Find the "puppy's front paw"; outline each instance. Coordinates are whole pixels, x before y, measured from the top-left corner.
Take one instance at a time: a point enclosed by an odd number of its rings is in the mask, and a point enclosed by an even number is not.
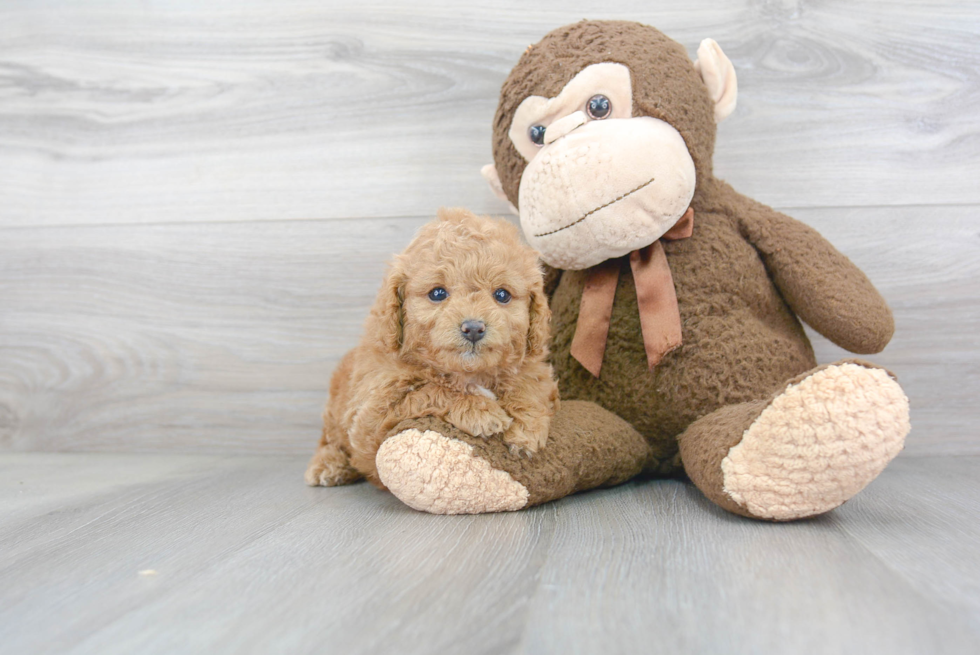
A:
[[[513,424],[513,420],[497,403],[480,398],[473,401],[461,403],[451,409],[446,416],[446,420],[459,429],[472,435],[485,438],[504,432]]]
[[[508,447],[512,455],[520,456],[523,455],[529,458],[540,449],[544,445],[547,438],[547,429],[534,431],[530,430],[529,427],[518,422],[514,422],[510,427],[503,435],[503,441]]]

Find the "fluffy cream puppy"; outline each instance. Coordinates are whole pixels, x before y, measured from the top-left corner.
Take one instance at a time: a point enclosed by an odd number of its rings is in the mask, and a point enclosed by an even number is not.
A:
[[[437,220],[423,226],[408,247],[391,265],[372,310],[361,343],[344,357],[332,379],[320,444],[304,476],[309,485],[335,486],[365,478],[383,489],[374,464],[379,446],[399,422],[409,418],[436,416],[475,436],[501,438],[515,454],[532,454],[546,443],[551,418],[558,407],[558,392],[550,364],[546,363],[550,316],[536,252],[522,243],[517,227],[506,221],[476,216],[465,209],[442,209]]]

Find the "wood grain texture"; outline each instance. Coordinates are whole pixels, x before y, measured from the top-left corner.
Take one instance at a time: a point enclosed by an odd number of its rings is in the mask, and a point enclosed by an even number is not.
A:
[[[428,215],[440,204],[463,204],[482,211],[502,211],[477,173],[490,159],[490,125],[502,81],[525,47],[551,29],[586,16],[637,20],[658,26],[694,52],[702,37],[715,37],[733,60],[740,79],[739,109],[720,129],[716,169],[740,190],[769,204],[796,207],[979,203],[980,135],[980,6],[960,0],[928,3],[888,0],[687,2],[676,6],[629,0],[596,4],[577,0],[546,9],[511,0],[479,5],[433,0],[418,3],[264,2],[73,3],[65,0],[0,6],[0,226],[260,220]]]
[[[330,370],[357,337],[387,259],[440,204],[502,212],[476,172],[489,158],[489,127],[500,83],[524,47],[554,27],[595,13],[594,4],[575,1],[545,10],[511,0],[478,7],[434,0],[417,3],[239,2],[142,4],[51,1],[0,6],[0,450],[305,453],[313,442]],[[898,373],[913,402],[913,427],[908,453],[980,452],[975,398],[980,390],[977,326],[980,143],[979,8],[960,2],[691,2],[669,8],[631,0],[604,4],[603,15],[654,23],[693,50],[705,35],[719,39],[740,72],[740,108],[720,129],[716,170],[740,190],[812,223],[870,274],[896,310],[899,333],[878,361]],[[834,361],[845,353],[815,335],[820,361]]]
[[[356,342],[390,254],[401,250],[425,218],[403,218],[218,224],[71,227],[7,230],[0,254],[0,450],[69,450],[173,452],[308,453],[318,436],[319,416],[333,366]],[[896,372],[912,401],[913,430],[907,453],[980,452],[975,398],[980,397],[980,351],[974,326],[980,318],[976,283],[980,270],[980,247],[974,206],[798,210],[795,215],[823,232],[870,275],[895,310],[898,328],[894,341],[882,355],[871,358]],[[819,360],[832,362],[848,354],[816,335]]]
[[[314,445],[331,370],[344,352],[355,344],[391,253],[402,249],[423,219],[359,221],[273,222],[163,226],[66,228],[9,231],[0,256],[0,351],[5,365],[0,369],[0,444],[17,449],[180,450],[202,452],[304,452]]]
[[[866,491],[828,516],[788,525],[756,522],[726,514],[705,500],[691,485],[676,481],[635,481],[621,487],[574,496],[524,512],[472,517],[441,517],[417,513],[366,484],[314,490],[301,484],[302,458],[107,455],[29,453],[0,456],[0,653],[379,653],[491,653],[600,652],[771,653],[966,654],[980,649],[980,563],[972,546],[980,535],[980,492],[973,482],[980,473],[980,457],[918,458],[897,461]]]
[[[976,548],[980,511],[980,495],[977,484],[977,458],[954,458],[937,457],[895,461],[892,472],[874,483],[873,492],[863,496],[843,526],[845,530],[935,604],[949,612],[967,617],[974,631],[980,631],[980,556]]]

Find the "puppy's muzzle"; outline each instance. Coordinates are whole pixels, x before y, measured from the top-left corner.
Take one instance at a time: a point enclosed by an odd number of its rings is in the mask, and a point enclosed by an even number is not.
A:
[[[484,337],[486,330],[486,326],[483,321],[475,320],[464,320],[460,326],[460,330],[464,337],[467,340],[474,344]]]

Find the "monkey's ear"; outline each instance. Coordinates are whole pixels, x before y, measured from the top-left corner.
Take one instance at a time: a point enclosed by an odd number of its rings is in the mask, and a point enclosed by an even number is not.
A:
[[[693,64],[706,85],[714,105],[715,123],[719,123],[729,116],[736,107],[737,91],[737,80],[733,65],[717,43],[712,39],[703,39],[697,52],[698,58]]]
[[[500,199],[507,203],[509,209],[515,216],[519,216],[519,211],[510,201],[503,189],[500,179],[494,164],[487,164],[481,168],[481,174],[487,181],[494,194]]]

